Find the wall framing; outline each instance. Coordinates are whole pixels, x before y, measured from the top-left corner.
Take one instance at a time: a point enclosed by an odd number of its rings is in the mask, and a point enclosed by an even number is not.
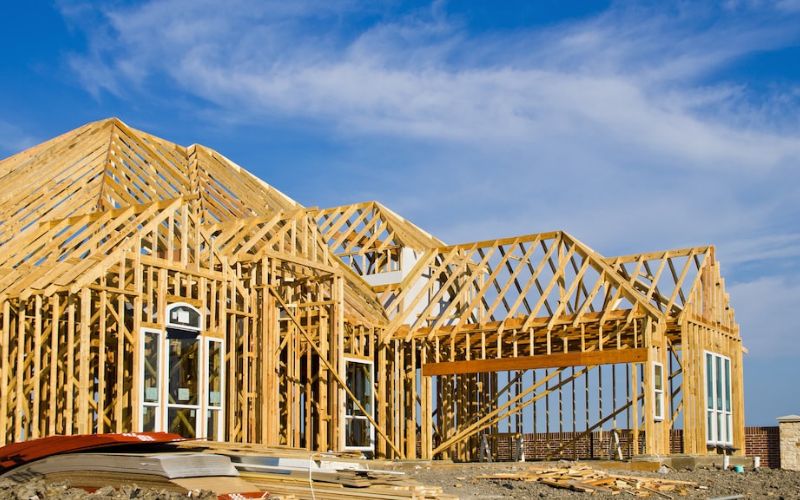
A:
[[[225,441],[289,446],[313,450],[344,449],[341,407],[355,396],[345,381],[344,358],[373,359],[375,412],[365,412],[375,431],[375,457],[476,460],[495,435],[530,431],[586,433],[623,427],[633,432],[634,454],[670,454],[670,431],[682,427],[685,453],[700,455],[722,451],[707,445],[702,352],[713,351],[732,359],[733,453],[745,454],[741,339],[713,246],[605,258],[568,233],[557,231],[448,246],[375,201],[325,209],[306,209],[215,151],[199,145],[181,147],[111,119],[87,125],[0,162],[0,229],[0,444],[55,434],[133,431],[140,427],[142,327],[164,332],[166,306],[180,301],[202,310],[203,332],[225,342],[225,417],[223,437]],[[654,363],[664,367],[664,418],[655,418]],[[568,456],[572,443],[564,442],[551,456]]]

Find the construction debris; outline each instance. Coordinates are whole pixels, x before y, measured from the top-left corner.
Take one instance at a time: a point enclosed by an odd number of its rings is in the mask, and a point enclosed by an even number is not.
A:
[[[55,498],[66,495],[69,487],[80,488],[88,492],[103,490],[110,494],[114,490],[125,496],[132,487],[151,491],[159,499],[161,492],[194,497],[211,495],[221,499],[238,498],[327,499],[362,498],[399,499],[452,499],[457,497],[444,494],[442,487],[426,486],[408,478],[402,472],[370,470],[373,463],[344,454],[318,453],[292,448],[185,440],[176,435],[164,433],[129,433],[85,436],[56,436],[19,443],[0,448],[0,481],[11,490],[16,489],[13,485],[44,492],[28,495],[43,498]],[[55,487],[61,494],[48,494]]]
[[[42,479],[33,479],[20,483],[7,479],[0,478],[0,498],[7,500],[84,500],[88,499],[119,500],[173,500],[186,499],[189,495],[185,493],[158,489],[144,488],[138,485],[130,484],[116,489],[110,486],[103,487],[91,492],[84,489],[71,487],[67,482],[62,481],[58,482],[46,481]],[[194,500],[220,500],[219,496],[209,491],[192,491],[190,498]]]
[[[124,486],[134,484],[140,487],[188,494],[197,491],[208,491],[221,495],[237,494],[259,498],[261,492],[254,486],[241,478],[228,457],[219,455],[198,453],[74,453],[51,456],[14,469],[1,477],[22,483],[34,478],[52,482],[64,481],[75,487],[83,488],[90,491],[109,486],[119,489]]]
[[[241,473],[241,477],[274,496],[303,499],[332,500],[358,498],[381,499],[432,499],[451,500],[459,497],[444,493],[441,487],[423,485],[413,480],[384,472],[360,471],[343,471],[336,474],[316,474],[305,478],[300,475],[285,475],[270,473]]]
[[[445,494],[441,487],[424,485],[407,477],[405,473],[385,470],[373,470],[374,462],[359,459],[351,455],[340,453],[315,453],[305,450],[257,445],[185,441],[176,445],[179,449],[187,450],[205,446],[205,452],[227,456],[239,472],[239,477],[262,491],[270,493],[270,497],[325,500],[353,498],[402,499],[456,499],[456,496]]]
[[[681,481],[647,477],[618,475],[596,470],[588,466],[572,466],[568,467],[530,468],[523,471],[507,473],[498,473],[478,476],[479,479],[502,480],[517,480],[531,482],[538,482],[556,488],[587,493],[601,493],[613,495],[625,492],[640,497],[648,497],[652,495],[664,498],[673,498],[669,493],[685,496],[689,490],[698,488],[698,484],[687,481]]]

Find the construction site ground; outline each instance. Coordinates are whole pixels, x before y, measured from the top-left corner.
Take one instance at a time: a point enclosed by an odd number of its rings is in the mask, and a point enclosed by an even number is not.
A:
[[[613,498],[611,495],[584,493],[555,488],[541,483],[507,479],[484,479],[478,477],[500,473],[524,473],[527,469],[551,466],[562,468],[576,466],[575,462],[551,462],[510,463],[506,462],[457,464],[453,463],[407,462],[395,466],[397,471],[404,471],[412,478],[424,484],[442,487],[445,493],[457,495],[462,499],[519,498]],[[688,481],[696,483],[700,488],[688,490],[686,497],[676,494],[650,494],[650,498],[706,498],[724,497],[741,494],[748,498],[800,499],[800,472],[765,468],[747,470],[742,473],[721,470],[717,468],[701,468],[681,470],[661,469],[667,473],[649,472],[625,468],[630,464],[587,461],[578,463],[587,465],[596,470],[618,475],[660,478],[667,480]],[[632,496],[626,494],[612,496],[615,498]]]
[[[404,472],[412,479],[426,485],[442,487],[444,493],[458,496],[462,499],[539,498],[611,498],[612,494],[586,493],[557,488],[539,482],[508,479],[488,479],[480,477],[498,474],[524,475],[530,470],[546,468],[573,469],[588,466],[594,471],[603,471],[620,476],[650,478],[697,483],[697,488],[689,488],[684,496],[678,492],[656,493],[629,491],[618,492],[614,497],[628,497],[646,494],[650,498],[727,498],[742,494],[744,498],[800,499],[800,472],[763,468],[739,473],[712,468],[697,468],[693,470],[668,470],[664,472],[650,472],[626,468],[626,463],[588,462],[475,463],[463,464],[421,461],[417,462],[376,462],[376,469]],[[0,479],[0,498],[25,500],[74,499],[84,498],[153,499],[186,498],[185,494],[139,488],[133,484],[119,489],[103,488],[93,494],[71,488],[65,483],[48,483],[37,478],[23,484]],[[192,498],[216,498],[210,492],[194,492]]]

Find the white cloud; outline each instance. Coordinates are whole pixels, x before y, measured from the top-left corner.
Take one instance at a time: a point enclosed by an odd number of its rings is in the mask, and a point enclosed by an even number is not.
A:
[[[797,358],[800,354],[800,345],[797,341],[796,315],[794,312],[800,302],[800,285],[797,280],[778,277],[765,277],[753,281],[736,284],[728,287],[737,318],[740,324],[744,344],[749,350],[751,356],[765,358]]]
[[[763,236],[736,240],[729,242],[719,254],[720,258],[728,265],[732,265],[777,259],[800,259],[800,233],[793,233],[789,234],[771,234]]]
[[[733,77],[721,80],[714,75],[743,58],[797,43],[800,25],[790,3],[731,2],[720,11],[698,5],[657,8],[614,7],[593,18],[537,29],[472,34],[440,4],[398,16],[350,2],[234,2],[172,0],[104,11],[98,23],[95,16],[65,14],[89,34],[89,50],[70,56],[70,64],[90,92],[109,92],[131,99],[144,99],[164,84],[210,103],[196,112],[207,119],[210,111],[222,122],[255,126],[264,121],[311,121],[317,130],[357,149],[332,160],[328,166],[352,163],[347,190],[342,189],[342,169],[323,168],[313,204],[351,203],[356,193],[379,199],[449,242],[563,228],[606,254],[715,243],[728,274],[758,259],[798,259],[800,204],[800,93],[797,87],[752,88]],[[758,331],[765,341],[746,340],[754,355],[771,353],[788,336],[786,312],[797,303],[799,289],[786,278],[742,276],[731,292],[745,335]],[[790,291],[771,306],[766,303],[771,285]]]
[[[119,94],[144,85],[150,77],[166,76],[183,90],[212,102],[228,113],[255,120],[265,116],[303,117],[325,122],[344,134],[383,135],[457,141],[502,147],[513,143],[535,149],[543,142],[586,140],[584,148],[607,144],[631,147],[635,154],[665,156],[686,167],[762,169],[800,158],[800,144],[796,137],[732,126],[708,109],[739,108],[739,93],[725,85],[699,87],[693,82],[740,55],[773,47],[794,34],[785,22],[763,27],[744,22],[721,22],[711,29],[699,30],[690,13],[666,14],[615,9],[595,19],[527,33],[471,37],[436,6],[395,20],[378,22],[354,31],[345,19],[357,16],[355,7],[345,3],[298,2],[288,9],[277,4],[240,1],[235,5],[175,0],[107,12],[108,27],[94,30],[90,53],[71,57],[71,65],[94,93],[102,89]]]

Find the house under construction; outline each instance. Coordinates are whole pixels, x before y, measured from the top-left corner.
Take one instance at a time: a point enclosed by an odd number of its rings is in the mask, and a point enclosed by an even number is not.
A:
[[[476,460],[498,434],[626,429],[635,440],[631,454],[669,455],[671,430],[683,428],[681,450],[686,454],[744,453],[742,343],[713,246],[605,258],[566,232],[557,231],[449,246],[375,201],[325,209],[304,207],[215,151],[200,145],[182,147],[110,119],[85,126],[0,161],[0,445],[49,435],[162,430],[212,440],[298,447],[313,450],[362,450],[377,457]],[[566,440],[557,453],[574,453]]]

